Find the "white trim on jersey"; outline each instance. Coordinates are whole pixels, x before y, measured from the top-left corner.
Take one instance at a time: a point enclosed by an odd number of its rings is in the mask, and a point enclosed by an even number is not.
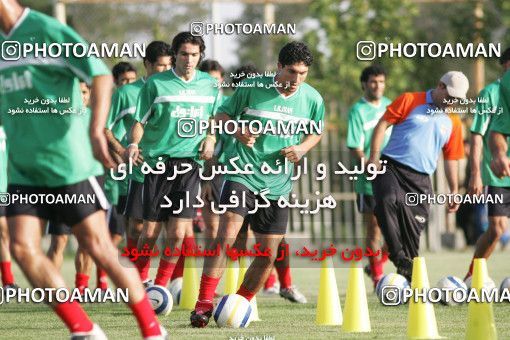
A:
[[[130,114],[134,114],[136,111],[136,106],[132,106],[132,107],[127,108],[119,112],[119,114],[115,120],[113,122],[108,128],[110,130],[123,118],[127,115]]]
[[[101,206],[104,210],[108,210],[110,207],[110,205],[101,187],[96,178],[96,177],[92,176],[88,178],[88,180]]]
[[[40,57],[36,58],[32,56],[28,56],[25,58],[21,58],[17,60],[13,60],[5,61],[0,60],[0,70],[6,69],[12,67],[32,65],[49,66],[54,66],[66,68],[69,68],[76,76],[90,85],[92,82],[92,78],[77,68],[72,65],[62,58],[48,58]]]
[[[300,85],[296,91],[291,94],[287,96],[284,96],[282,92],[275,87],[273,87],[275,91],[279,94],[279,96],[285,100],[286,100],[292,97],[298,93],[300,91],[301,85]],[[275,79],[276,75],[274,76],[273,77],[273,84],[275,83]]]
[[[196,75],[196,71],[195,69],[193,75],[189,80],[185,80],[183,79],[176,73],[174,68],[171,69],[171,70],[175,76],[183,82],[185,83],[189,83],[194,80],[194,79]]]
[[[489,116],[482,126],[482,130],[481,132],[482,136],[485,136],[487,132],[488,128],[492,118],[493,117]]]
[[[28,15],[30,11],[30,8],[26,7],[28,8],[25,8],[22,14],[18,20],[15,24],[7,34],[4,34],[3,30],[0,30],[0,35],[5,38],[7,39],[10,38],[15,31],[24,21]]]
[[[159,96],[155,98],[154,103],[155,104],[167,102],[172,102],[195,103],[201,103],[210,104],[215,102],[216,98],[215,96],[200,96],[192,95],[188,96],[184,95],[171,95],[169,96]]]
[[[107,226],[111,225],[110,224],[111,218],[113,214],[113,206],[111,205],[108,209],[106,213],[106,218]]]
[[[250,115],[263,118],[279,120],[283,121],[296,122],[308,122],[311,120],[308,118],[303,118],[297,117],[283,113],[270,111],[251,109],[249,108],[245,110],[244,114]]]
[[[153,103],[149,108],[147,112],[143,117],[140,122],[143,125],[145,125],[150,116],[152,112],[152,107]]]

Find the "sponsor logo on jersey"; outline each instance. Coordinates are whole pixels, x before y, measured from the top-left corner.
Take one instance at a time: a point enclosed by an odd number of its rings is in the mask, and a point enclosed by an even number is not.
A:
[[[171,112],[171,117],[176,118],[200,118],[203,116],[204,112],[204,107],[202,106],[192,106],[188,108],[182,107],[178,104],[175,109]]]
[[[13,72],[10,77],[2,75],[0,75],[0,90],[2,94],[5,94],[23,90],[31,89],[33,88],[32,75],[30,71],[26,70],[22,73],[18,72]]]

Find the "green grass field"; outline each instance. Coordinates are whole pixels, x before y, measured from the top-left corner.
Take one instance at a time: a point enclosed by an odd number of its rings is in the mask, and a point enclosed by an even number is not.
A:
[[[257,296],[259,314],[262,321],[252,323],[246,330],[218,329],[213,321],[207,329],[194,329],[189,326],[189,311],[184,311],[176,307],[170,315],[161,319],[173,339],[205,338],[226,339],[237,337],[237,339],[264,339],[264,335],[278,339],[313,339],[336,338],[359,339],[389,339],[406,338],[408,305],[396,307],[385,307],[380,304],[372,290],[371,283],[365,276],[372,332],[363,334],[347,334],[338,327],[315,326],[316,303],[319,283],[319,268],[293,268],[294,282],[309,299],[309,303],[305,305],[292,304],[278,297]],[[67,331],[57,317],[43,304],[16,304],[0,305],[0,339],[61,339],[69,337]],[[99,323],[110,339],[128,339],[140,337],[135,322],[126,306],[119,304],[85,304],[84,307],[95,322]],[[425,253],[429,279],[432,285],[442,277],[448,275],[463,277],[472,255],[470,252]],[[467,322],[467,305],[451,307],[436,305],[434,307],[440,335],[452,339],[464,339]],[[504,277],[510,276],[509,252],[496,251],[488,263],[489,273],[498,286]],[[494,304],[494,313],[499,339],[510,339],[510,304]],[[336,275],[342,307],[344,307],[348,268],[336,268]],[[63,269],[68,284],[72,286],[74,275],[73,259],[68,258]],[[27,287],[27,283],[16,267],[15,274],[21,287]],[[394,268],[388,264],[384,272],[391,272]]]

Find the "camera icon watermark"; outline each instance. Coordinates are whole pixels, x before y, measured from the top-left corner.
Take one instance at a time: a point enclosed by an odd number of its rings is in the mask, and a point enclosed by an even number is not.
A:
[[[419,197],[418,193],[406,193],[405,200],[406,205],[409,206],[417,206],[419,203]]]
[[[0,206],[6,206],[10,205],[11,201],[10,194],[8,193],[0,193]]]
[[[1,56],[3,60],[10,61],[15,61],[20,59],[22,51],[20,42],[16,41],[4,41],[1,46]]]
[[[198,133],[197,122],[195,119],[191,118],[182,118],[178,120],[178,127],[177,132],[179,137],[184,138],[191,138],[195,137]]]
[[[190,26],[190,31],[193,36],[203,36],[205,33],[205,24],[202,22],[192,22]]]
[[[377,54],[376,43],[372,41],[359,41],[356,46],[356,51],[357,59],[361,61],[370,61],[375,59]]]
[[[386,306],[396,306],[401,304],[402,302],[402,297],[401,290],[398,288],[400,287],[388,285],[383,287],[381,293],[381,303]]]

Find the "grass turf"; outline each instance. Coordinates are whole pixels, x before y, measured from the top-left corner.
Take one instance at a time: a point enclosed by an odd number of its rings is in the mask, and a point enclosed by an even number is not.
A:
[[[303,305],[293,304],[278,297],[257,296],[259,314],[262,321],[253,323],[247,328],[242,330],[217,328],[213,320],[207,329],[194,329],[189,326],[189,312],[175,307],[169,316],[160,318],[173,339],[209,338],[220,339],[317,339],[334,338],[357,339],[397,339],[406,337],[408,305],[393,307],[385,307],[379,303],[372,289],[370,281],[365,276],[372,332],[363,334],[349,334],[342,331],[340,327],[315,326],[316,303],[319,283],[319,268],[303,268],[293,259],[294,267],[292,271],[294,282],[307,297],[310,303]],[[0,306],[0,339],[60,339],[68,337],[68,333],[58,318],[43,304],[11,304]],[[84,304],[84,308],[95,322],[99,323],[110,339],[140,338],[135,321],[128,308],[121,304],[105,304]],[[429,280],[432,285],[442,277],[450,274],[463,278],[472,255],[470,252],[424,253],[427,265]],[[467,323],[467,305],[450,307],[435,304],[434,308],[440,335],[452,339],[464,339]],[[507,252],[496,251],[488,263],[489,274],[498,286],[503,278],[510,275],[510,269]],[[510,304],[494,304],[493,307],[499,339],[510,339]],[[348,269],[344,268],[335,268],[342,308],[344,306]],[[67,282],[71,287],[74,280],[74,267],[72,258],[66,258],[63,268],[63,272]],[[23,287],[29,286],[16,266],[15,274],[19,284]],[[387,265],[385,269],[386,274],[394,270],[393,265]],[[94,287],[94,277],[90,286]]]

